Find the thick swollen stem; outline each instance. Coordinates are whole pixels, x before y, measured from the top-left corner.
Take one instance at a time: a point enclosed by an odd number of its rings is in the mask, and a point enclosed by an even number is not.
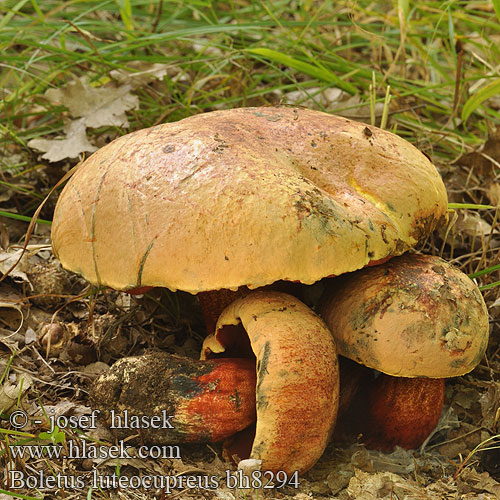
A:
[[[118,439],[124,439],[139,432],[141,442],[148,444],[195,442],[218,442],[240,431],[254,422],[256,418],[255,401],[256,374],[254,361],[248,359],[228,358],[199,361],[163,353],[150,353],[142,356],[125,358],[114,364],[110,370],[95,382],[91,395],[93,405],[111,426]],[[129,421],[138,418],[142,425],[117,428],[113,423]],[[162,420],[166,416],[173,416],[168,421],[170,425],[145,425],[153,418]]]
[[[367,448],[390,452],[397,446],[407,449],[414,449],[421,446],[437,425],[441,414],[444,402],[444,379],[412,378],[393,377],[385,374],[371,372],[365,367],[353,363],[348,365],[348,370],[341,369],[341,375],[352,374],[356,391],[353,397],[351,380],[347,377],[341,378],[341,411],[333,439],[339,440],[346,438],[351,439],[359,436]]]
[[[363,440],[368,447],[385,451],[391,451],[397,446],[407,449],[414,449],[420,447],[437,425],[441,414],[444,402],[444,379],[414,378],[393,377],[385,374],[381,374],[368,386],[367,405],[364,415],[361,431],[363,435]]]

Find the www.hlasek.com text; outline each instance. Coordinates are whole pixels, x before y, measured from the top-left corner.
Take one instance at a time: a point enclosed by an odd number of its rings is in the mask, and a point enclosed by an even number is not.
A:
[[[64,458],[69,459],[130,459],[134,458],[145,459],[181,459],[181,451],[179,445],[157,445],[147,446],[143,445],[136,447],[126,445],[123,441],[119,441],[117,445],[101,445],[82,439],[78,440],[80,441],[67,440],[64,445],[9,445],[10,454],[13,458],[24,459],[60,459]]]

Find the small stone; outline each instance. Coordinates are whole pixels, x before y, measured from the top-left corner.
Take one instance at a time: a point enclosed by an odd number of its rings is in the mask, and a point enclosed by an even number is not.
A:
[[[243,474],[250,476],[252,472],[256,471],[261,470],[262,462],[262,460],[256,459],[243,459],[245,460],[241,460],[238,464],[238,470],[242,470]]]

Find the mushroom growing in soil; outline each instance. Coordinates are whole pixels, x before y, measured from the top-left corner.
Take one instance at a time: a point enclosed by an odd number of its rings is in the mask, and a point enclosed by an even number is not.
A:
[[[336,350],[332,335],[322,320],[297,298],[283,293],[268,291],[257,291],[235,301],[224,310],[218,321],[216,332],[205,340],[202,356],[205,361],[184,360],[176,356],[150,354],[119,360],[110,371],[98,379],[93,392],[93,402],[110,420],[111,410],[122,415],[123,410],[142,416],[165,410],[172,416],[173,429],[143,429],[141,440],[152,443],[214,442],[233,437],[225,447],[229,459],[234,454],[260,459],[265,470],[286,472],[305,471],[312,467],[324,450],[334,426],[338,404],[339,383]],[[114,429],[115,436],[124,440],[130,433],[128,429]],[[242,435],[235,435],[253,423],[257,424]]]
[[[343,118],[301,108],[273,107],[236,109],[201,114],[176,122],[141,130],[114,140],[87,159],[65,186],[57,204],[52,225],[53,249],[64,267],[84,276],[90,282],[120,290],[162,287],[198,294],[210,334],[218,316],[237,296],[246,295],[253,308],[258,305],[250,290],[285,282],[311,284],[327,276],[338,275],[378,263],[407,251],[429,235],[439,222],[446,220],[447,196],[440,176],[428,159],[408,142],[386,131],[362,124]],[[312,402],[324,396],[320,382],[301,396]],[[296,363],[297,378],[290,377],[290,385],[307,378],[308,364]],[[309,422],[299,422],[303,437],[297,434],[299,446],[306,450]],[[273,392],[273,404],[281,405],[284,398]],[[308,468],[319,455],[321,447],[315,450],[316,458],[304,460]],[[225,339],[230,327],[221,327]],[[241,339],[241,327],[232,330]],[[328,388],[328,375],[320,375]],[[235,345],[231,346],[230,355],[235,358]],[[268,426],[278,425],[271,416]],[[272,345],[281,345],[278,336]],[[274,377],[278,387],[284,382]],[[333,373],[337,363],[331,360]],[[287,318],[288,305],[282,315]]]
[[[361,374],[360,397],[354,398],[355,412],[362,415],[356,423],[368,446],[390,452],[396,445],[409,449],[420,446],[438,423],[444,400],[444,378],[460,376],[469,372],[481,361],[487,347],[489,330],[487,309],[479,289],[464,273],[440,258],[432,256],[405,254],[378,266],[347,274],[331,281],[322,299],[321,314],[334,335],[340,355],[383,373],[376,376]]]

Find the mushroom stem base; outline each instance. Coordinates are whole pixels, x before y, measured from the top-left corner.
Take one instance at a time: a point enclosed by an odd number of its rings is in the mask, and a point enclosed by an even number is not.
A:
[[[231,358],[198,361],[162,352],[152,352],[139,356],[124,358],[113,365],[110,370],[98,378],[91,389],[91,405],[100,411],[101,416],[111,428],[117,439],[130,439],[137,436],[140,430],[140,441],[144,444],[171,444],[191,442],[216,442],[224,440],[254,423],[256,419],[255,397],[256,379],[254,360]],[[163,416],[169,416],[167,425],[146,425]]]
[[[407,449],[415,449],[422,445],[438,423],[444,403],[444,379],[414,378],[395,377],[380,373],[376,378],[371,374],[365,374],[360,383],[360,389],[353,400],[350,406],[340,419],[339,429],[352,431],[357,435],[362,434],[361,439],[367,448],[390,452],[397,446]]]

